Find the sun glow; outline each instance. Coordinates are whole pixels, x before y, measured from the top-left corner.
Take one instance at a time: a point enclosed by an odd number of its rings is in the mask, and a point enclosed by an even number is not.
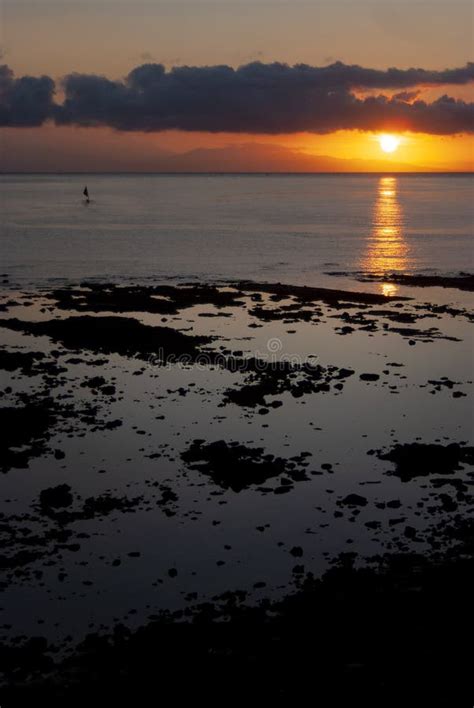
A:
[[[398,147],[400,143],[400,139],[394,135],[386,134],[381,134],[378,139],[380,146],[383,151],[387,153],[391,153],[395,151]]]
[[[393,176],[381,176],[378,182],[377,192],[372,215],[372,229],[367,241],[368,247],[361,261],[362,270],[379,278],[394,272],[404,272],[407,268],[410,258],[409,250],[403,234],[404,216],[397,195],[397,178]],[[380,285],[381,291],[385,296],[395,295],[398,289],[395,284],[381,281]]]

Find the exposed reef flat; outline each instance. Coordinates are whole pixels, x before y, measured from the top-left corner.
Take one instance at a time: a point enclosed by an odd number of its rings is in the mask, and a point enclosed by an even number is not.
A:
[[[237,289],[243,293],[254,292],[271,294],[273,300],[276,301],[290,297],[294,297],[298,302],[311,302],[320,301],[329,304],[338,304],[342,302],[369,304],[385,304],[391,301],[403,301],[410,298],[394,296],[386,296],[381,294],[351,291],[347,290],[320,288],[305,286],[288,285],[279,283],[271,284],[254,283],[251,281],[238,281],[236,284]]]
[[[473,526],[474,448],[472,438],[472,315],[464,299],[434,303],[374,293],[241,281],[237,283],[127,286],[88,283],[6,294],[0,302],[0,466],[1,470],[0,553],[0,703],[6,706],[45,702],[50,706],[143,702],[158,691],[161,698],[234,698],[308,700],[329,704],[385,705],[471,705],[470,658],[464,648],[472,633]]]
[[[273,302],[293,296],[300,303],[321,301],[329,304],[343,302],[370,304],[385,304],[389,301],[408,299],[401,297],[389,297],[373,293],[282,284],[257,283],[250,281],[238,281],[229,283],[232,289],[200,284],[152,286],[118,286],[112,283],[82,283],[77,286],[53,290],[47,293],[47,298],[51,300],[57,308],[70,311],[107,312],[148,312],[166,315],[176,314],[182,310],[197,305],[212,305],[218,308],[243,305],[242,297],[250,292],[271,294]]]
[[[146,357],[152,354],[158,356],[162,354],[164,362],[168,357],[179,357],[185,355],[192,357],[198,353],[197,345],[209,341],[209,338],[191,336],[167,327],[150,327],[139,322],[135,319],[119,317],[74,316],[69,318],[34,322],[27,322],[16,319],[7,319],[0,321],[0,326],[17,331],[38,336],[47,336],[71,350],[86,349],[97,352]]]
[[[463,558],[472,530],[457,542],[456,552],[443,563],[414,554],[388,555],[374,560],[370,567],[356,568],[354,554],[343,555],[320,580],[308,575],[301,577],[296,588],[283,600],[249,606],[245,592],[229,592],[208,603],[189,608],[185,613],[161,613],[135,631],[119,623],[111,633],[92,633],[64,660],[53,659],[55,648],[40,636],[1,650],[3,671],[8,681],[2,695],[7,705],[24,705],[34,701],[54,706],[80,706],[148,700],[158,689],[161,697],[171,699],[204,697],[220,701],[232,685],[232,698],[265,700],[286,698],[307,700],[309,694],[324,702],[379,706],[382,695],[384,706],[406,705],[408,692],[411,705],[467,705],[472,698],[468,644],[474,628],[469,607],[474,587],[470,563]],[[157,690],[156,666],[162,679]]]
[[[219,308],[241,304],[239,292],[220,289],[214,286],[197,284],[179,287],[171,285],[151,286],[118,286],[111,283],[103,284],[86,282],[77,287],[72,287],[53,290],[48,295],[48,299],[52,300],[57,308],[70,311],[107,312],[145,312],[166,315],[176,314],[181,310],[197,305],[212,305]]]
[[[210,476],[213,482],[224,488],[229,488],[236,492],[255,486],[258,491],[278,493],[288,492],[292,489],[294,481],[308,480],[307,472],[300,464],[307,465],[306,458],[312,453],[304,453],[289,460],[265,453],[263,448],[252,448],[233,442],[228,443],[222,440],[207,444],[202,440],[195,440],[189,448],[180,457],[192,468]],[[280,485],[273,488],[260,486],[275,477],[280,477]]]
[[[432,444],[414,443],[397,444],[393,449],[387,452],[378,451],[379,459],[391,461],[396,465],[393,473],[403,481],[408,481],[417,477],[437,474],[446,475],[454,474],[456,470],[462,469],[464,465],[474,466],[474,447],[462,445],[453,442],[448,445]]]
[[[376,282],[395,283],[399,285],[411,287],[420,287],[424,288],[435,287],[449,288],[472,292],[474,291],[474,274],[466,273],[460,273],[455,276],[429,275],[416,274],[388,273],[382,275],[378,274],[362,273],[352,273],[340,271],[333,271],[325,274],[336,276],[347,276],[354,277],[360,282]]]

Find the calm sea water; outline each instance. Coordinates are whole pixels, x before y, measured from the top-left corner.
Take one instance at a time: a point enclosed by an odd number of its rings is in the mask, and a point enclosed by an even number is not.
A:
[[[15,284],[34,285],[53,279],[198,279],[205,280],[241,278],[311,284],[334,283],[324,272],[337,271],[451,273],[473,269],[474,180],[468,175],[310,175],[306,176],[206,175],[4,175],[0,177],[2,218],[0,246],[1,271],[8,274]],[[87,182],[92,203],[85,206],[81,192]]]

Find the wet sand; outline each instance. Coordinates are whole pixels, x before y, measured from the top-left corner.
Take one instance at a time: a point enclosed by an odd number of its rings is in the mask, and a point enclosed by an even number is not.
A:
[[[301,698],[311,693],[323,703],[361,699],[367,705],[457,705],[472,698],[468,679],[469,655],[463,648],[472,633],[469,604],[472,595],[474,446],[472,438],[472,310],[451,293],[470,289],[462,283],[406,283],[411,289],[388,296],[379,293],[240,281],[216,284],[129,286],[95,283],[25,292],[6,291],[0,302],[0,399],[2,494],[1,536],[3,705],[23,705],[43,699],[50,705],[103,704],[150,694],[174,698],[234,696]],[[445,300],[429,299],[432,285],[445,287]],[[422,299],[412,294],[421,285]]]

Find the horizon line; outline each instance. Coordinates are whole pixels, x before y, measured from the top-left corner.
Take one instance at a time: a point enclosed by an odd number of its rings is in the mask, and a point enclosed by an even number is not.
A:
[[[334,175],[338,176],[345,175],[411,175],[436,176],[459,175],[474,175],[474,170],[389,170],[325,171],[246,171],[242,170],[228,171],[144,171],[122,170],[112,171],[108,170],[100,171],[75,170],[53,171],[46,170],[24,171],[0,171],[0,176],[19,175],[104,175],[152,175],[175,176],[197,176],[202,175],[223,176],[244,175],[267,176],[297,176]]]

